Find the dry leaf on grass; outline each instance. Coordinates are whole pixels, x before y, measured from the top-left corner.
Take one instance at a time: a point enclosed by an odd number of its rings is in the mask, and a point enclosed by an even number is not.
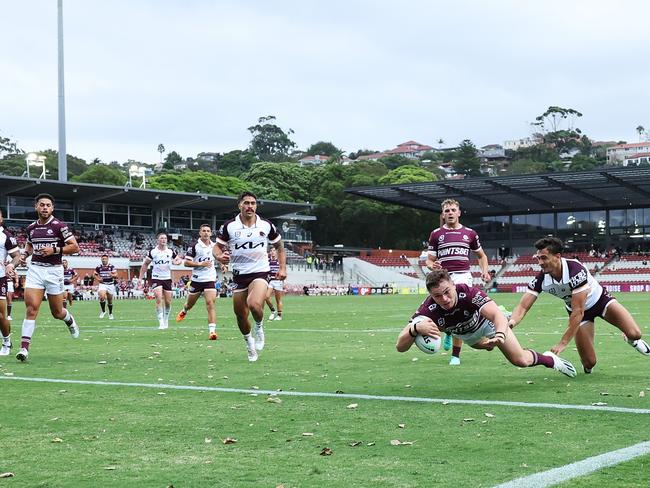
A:
[[[210,438],[206,437],[205,439],[204,437],[204,442],[208,444],[211,443],[212,443],[212,438]]]
[[[104,470],[116,470],[116,466],[106,466],[105,465]]]
[[[603,402],[595,402],[591,404],[594,406],[607,406],[607,403]]]
[[[282,401],[279,397],[275,396],[269,396],[266,401],[272,403],[281,404],[282,402]]]
[[[54,438],[53,438],[51,442],[54,443],[63,443],[63,439],[56,437]]]
[[[413,442],[411,441],[402,441],[395,439],[390,441],[390,444],[394,446],[407,445],[413,445]]]
[[[640,391],[639,396],[640,397],[642,398],[645,397],[645,391],[641,390],[643,391]]]
[[[373,446],[377,443],[373,442],[369,442],[365,445],[369,446]]]
[[[302,436],[314,436],[314,434],[309,432],[306,432],[302,433]]]
[[[351,409],[355,409],[359,406],[358,405],[357,403],[353,403],[346,406],[348,407],[345,408]]]
[[[332,448],[326,447],[322,449],[320,453],[321,456],[329,456],[333,454]]]
[[[356,441],[349,443],[349,446],[352,447],[356,447],[362,444],[363,443],[359,441]]]
[[[398,424],[398,428],[404,429],[405,428],[405,424],[401,423],[402,424]]]
[[[485,412],[487,413],[483,414],[486,416],[484,417],[492,418],[496,417],[493,414]]]
[[[4,472],[6,473],[0,473],[0,478],[8,478],[16,476],[13,474],[15,473],[8,472]]]
[[[98,364],[107,364],[107,361],[98,361],[97,365]]]
[[[472,422],[476,420],[473,418],[465,418],[464,417],[463,422]]]
[[[226,438],[222,440],[223,444],[232,444],[237,443],[237,439],[229,437]]]

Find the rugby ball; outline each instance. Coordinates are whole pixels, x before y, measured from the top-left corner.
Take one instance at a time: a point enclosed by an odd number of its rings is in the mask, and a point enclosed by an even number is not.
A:
[[[429,354],[433,354],[439,351],[441,344],[441,338],[434,338],[430,336],[418,334],[415,339],[415,343],[418,348],[423,352]]]

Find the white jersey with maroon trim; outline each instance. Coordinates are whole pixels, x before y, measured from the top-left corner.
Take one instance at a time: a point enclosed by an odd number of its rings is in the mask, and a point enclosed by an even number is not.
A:
[[[217,233],[217,243],[227,247],[230,253],[233,274],[246,274],[266,272],[270,271],[267,248],[269,243],[274,244],[281,240],[281,236],[274,225],[269,221],[257,215],[254,224],[249,227],[243,224],[238,213],[236,217],[224,223]]]
[[[173,259],[177,258],[177,253],[173,250],[169,248],[162,250],[157,246],[149,251],[148,258],[153,262],[152,275],[152,279],[165,280],[171,279],[171,266]]]
[[[5,264],[7,260],[7,256],[14,252],[19,251],[19,247],[16,238],[7,230],[2,226],[0,226],[0,278],[5,277]]]
[[[563,300],[567,309],[571,311],[571,303],[572,295],[588,290],[588,294],[584,309],[588,309],[598,302],[602,294],[603,290],[602,286],[596,281],[585,266],[577,260],[571,259],[561,258],[562,277],[560,281],[556,281],[551,275],[541,272],[529,283],[527,292],[537,296],[542,292],[546,292]]]
[[[215,243],[210,240],[208,245],[204,244],[202,240],[199,240],[188,248],[185,257],[186,260],[190,260],[197,263],[209,262],[212,264],[208,267],[192,267],[192,281],[201,282],[211,282],[216,281],[217,273],[214,265],[213,250]]]

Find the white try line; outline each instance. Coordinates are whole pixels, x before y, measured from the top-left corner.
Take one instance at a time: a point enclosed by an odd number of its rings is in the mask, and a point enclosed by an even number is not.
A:
[[[451,404],[481,405],[568,410],[603,411],[610,412],[640,414],[650,414],[650,409],[631,408],[596,405],[581,405],[519,402],[491,400],[447,399],[420,397],[371,395],[365,394],[313,392],[286,391],[202,386],[140,383],[82,380],[69,380],[65,379],[9,376],[0,376],[0,380],[33,382],[42,383],[70,384],[104,386],[130,387],[147,388],[162,390],[184,390],[191,391],[231,393],[240,393],[256,395],[337,398],[386,401]]]
[[[589,458],[557,468],[516,479],[496,486],[493,488],[545,488],[582,476],[592,473],[607,467],[614,466],[619,464],[650,453],[650,441],[646,441],[629,447],[613,451]]]

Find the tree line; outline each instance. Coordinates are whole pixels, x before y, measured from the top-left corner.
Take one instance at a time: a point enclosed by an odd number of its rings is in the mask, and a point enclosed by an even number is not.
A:
[[[464,139],[453,149],[426,152],[418,160],[397,155],[389,155],[376,160],[363,160],[358,158],[377,151],[364,149],[349,153],[352,164],[343,164],[344,151],[330,142],[318,141],[304,151],[296,151],[296,145],[291,139],[292,129],[284,130],[278,125],[274,116],[264,116],[248,129],[252,137],[248,148],[224,153],[208,152],[185,158],[173,150],[166,153],[163,143],[157,146],[163,168],[147,179],[147,188],[226,195],[236,195],[246,190],[252,191],[262,199],[312,203],[317,221],[305,223],[315,242],[323,244],[341,243],[350,246],[404,248],[420,248],[431,230],[437,226],[438,218],[430,213],[369,200],[345,193],[347,187],[434,181],[444,178],[443,166],[451,168],[458,174],[468,177],[482,176],[479,152],[470,139]],[[589,138],[575,126],[575,120],[583,116],[577,110],[558,107],[550,107],[533,122],[538,143],[530,147],[507,152],[509,164],[504,174],[519,174],[588,169],[605,165],[604,149],[594,149]],[[68,180],[73,181],[121,186],[128,182],[128,167],[142,162],[133,161],[104,163],[98,159],[88,162],[68,154]],[[25,152],[8,138],[0,137],[0,174],[19,176],[25,171]],[[38,153],[46,156],[47,178],[58,179],[58,155],[55,150],[47,149]],[[297,162],[301,157],[319,154],[328,158],[324,164],[302,166]]]

